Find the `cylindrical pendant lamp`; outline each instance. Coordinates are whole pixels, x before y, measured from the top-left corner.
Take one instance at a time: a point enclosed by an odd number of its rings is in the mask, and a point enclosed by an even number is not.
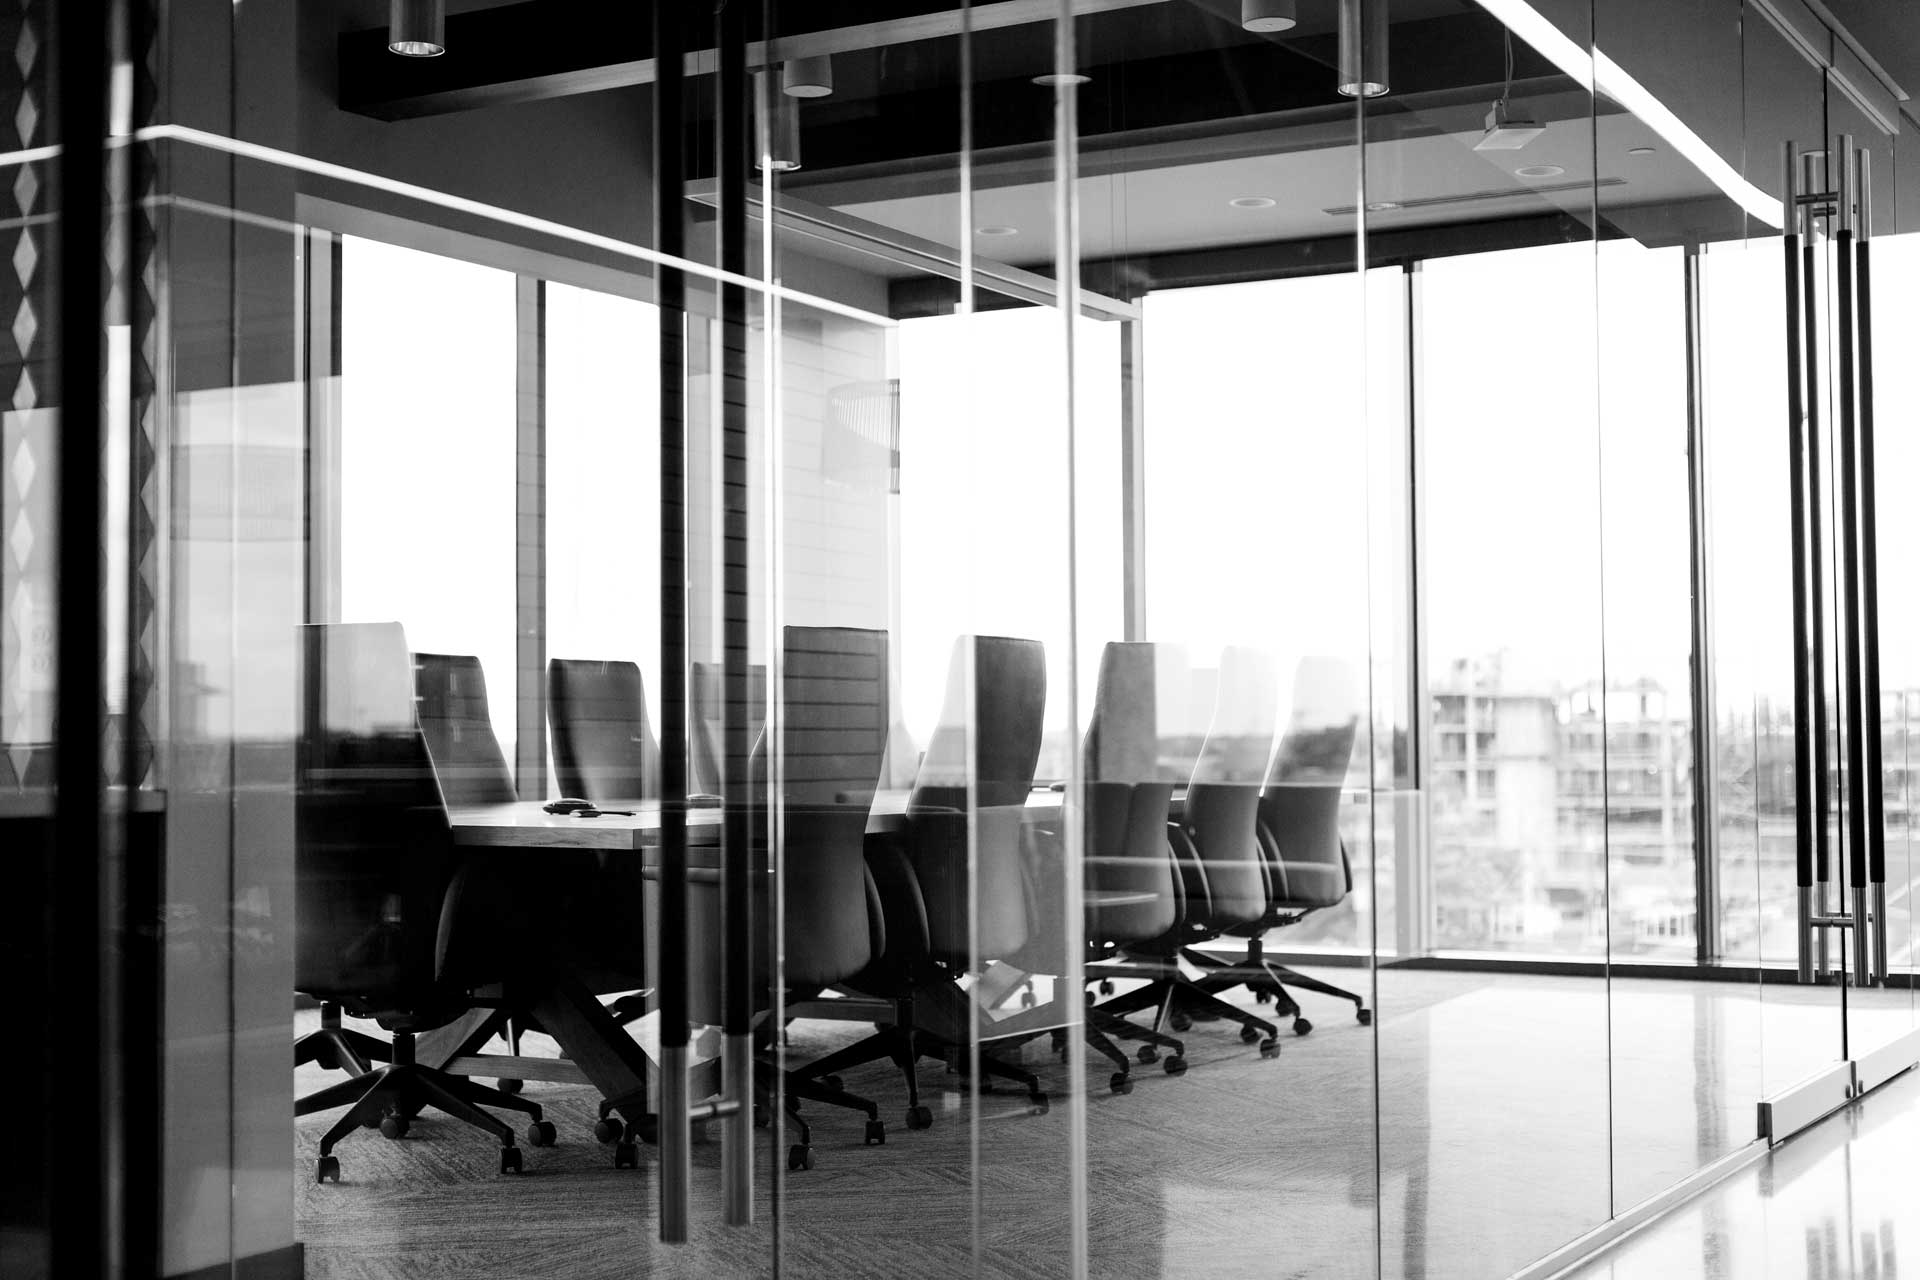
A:
[[[1241,0],[1241,25],[1246,31],[1260,33],[1273,33],[1292,29],[1297,23],[1296,0]]]
[[[830,96],[834,89],[833,70],[830,55],[789,59],[782,68],[782,88],[785,95],[800,98],[815,98]]]
[[[390,0],[389,50],[399,55],[413,57],[439,56],[445,52],[445,0]]]
[[[1387,0],[1340,0],[1337,91],[1348,97],[1376,97],[1388,93],[1388,39],[1389,17]]]

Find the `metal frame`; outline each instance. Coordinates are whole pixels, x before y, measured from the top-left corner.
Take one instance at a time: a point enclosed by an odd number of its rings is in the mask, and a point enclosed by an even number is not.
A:
[[[1697,963],[1710,964],[1721,955],[1723,939],[1719,909],[1720,859],[1718,832],[1717,713],[1714,663],[1710,485],[1711,462],[1705,401],[1702,287],[1699,245],[1689,244],[1683,260],[1686,356],[1692,648],[1691,656],[1693,815]]]
[[[58,575],[56,587],[57,668],[54,819],[58,856],[51,861],[49,914],[31,926],[45,930],[50,972],[59,976],[60,992],[48,991],[47,1042],[61,1047],[58,1068],[50,1072],[48,1115],[60,1117],[57,1134],[49,1125],[49,1229],[52,1273],[59,1275],[105,1275],[114,1268],[117,1196],[153,1193],[160,1170],[133,1167],[133,1152],[147,1152],[150,1143],[125,1144],[129,1123],[125,1092],[108,1088],[116,1033],[116,986],[108,957],[117,953],[109,904],[103,744],[105,579],[102,555],[105,337],[104,265],[108,246],[108,93],[112,0],[62,0],[53,39],[58,62],[57,115],[63,145],[58,158],[58,403],[61,415],[56,456]],[[125,1259],[129,1269],[157,1266],[157,1259]]]

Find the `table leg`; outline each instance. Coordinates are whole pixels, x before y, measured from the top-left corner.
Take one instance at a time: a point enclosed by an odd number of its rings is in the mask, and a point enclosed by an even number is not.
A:
[[[477,1008],[469,1011],[445,1026],[417,1035],[415,1045],[415,1061],[421,1065],[444,1070],[454,1059],[476,1051],[491,1037],[502,1023],[504,1011],[492,1008]],[[488,1033],[483,1037],[479,1033],[484,1030]]]

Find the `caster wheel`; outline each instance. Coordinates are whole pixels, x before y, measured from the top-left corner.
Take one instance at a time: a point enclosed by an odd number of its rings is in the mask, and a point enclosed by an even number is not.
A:
[[[1139,1048],[1136,1055],[1138,1061],[1143,1064],[1150,1064],[1158,1060],[1158,1050],[1154,1045],[1148,1044]]]
[[[1270,993],[1263,991],[1255,991],[1254,994],[1255,1003],[1263,1005],[1272,1002],[1273,998]]]
[[[657,1145],[659,1138],[659,1120],[657,1114],[649,1113],[627,1127],[630,1136],[637,1135],[641,1141],[650,1145]]]
[[[1087,1007],[1093,1007],[1096,1002],[1096,997],[1094,991],[1086,991],[1084,998],[1084,1002]]]
[[[933,1122],[933,1114],[930,1108],[923,1105],[910,1107],[906,1114],[906,1122],[909,1130],[924,1130],[930,1128]]]
[[[755,1104],[753,1111],[753,1124],[755,1128],[765,1129],[771,1126],[771,1115],[767,1108],[760,1104]]]
[[[397,1140],[405,1137],[409,1130],[410,1125],[406,1117],[398,1114],[390,1114],[380,1119],[379,1128],[382,1136],[390,1140]]]
[[[1184,1033],[1192,1028],[1192,1018],[1184,1012],[1173,1012],[1169,1018],[1169,1025],[1176,1031]]]
[[[1184,1056],[1176,1055],[1166,1059],[1164,1063],[1164,1069],[1167,1075],[1177,1076],[1185,1074],[1188,1064]]]
[[[523,1170],[521,1150],[517,1147],[502,1147],[500,1154],[500,1173],[505,1174],[520,1174]]]
[[[1111,979],[1102,979],[1098,986],[1099,993],[1103,996],[1112,996],[1115,992],[1115,985]]]
[[[1134,1086],[1130,1075],[1125,1072],[1114,1072],[1110,1079],[1110,1090],[1117,1095],[1124,1095],[1131,1094]]]
[[[886,1139],[886,1129],[883,1121],[876,1119],[871,1119],[866,1122],[864,1136],[865,1144],[869,1146],[885,1145]]]
[[[497,1079],[495,1087],[500,1091],[509,1094],[520,1094],[524,1087],[524,1083],[521,1079],[505,1078]]]
[[[1030,1096],[1028,1110],[1031,1115],[1046,1115],[1050,1110],[1050,1102],[1046,1093],[1036,1093]]]
[[[1298,1036],[1305,1036],[1312,1031],[1313,1025],[1308,1019],[1296,1016],[1293,1023],[1293,1031]]]
[[[820,1083],[826,1088],[838,1092],[845,1092],[844,1078],[837,1074],[830,1074],[820,1079]]]
[[[1263,1041],[1260,1045],[1260,1054],[1263,1059],[1278,1058],[1280,1051],[1280,1044],[1277,1038]]]
[[[614,1168],[619,1169],[638,1169],[638,1145],[629,1140],[619,1142],[614,1148]]]
[[[620,1116],[610,1115],[599,1120],[594,1126],[593,1133],[596,1140],[603,1145],[614,1144],[622,1141],[626,1136],[626,1127]]]
[[[813,1153],[809,1145],[796,1144],[789,1149],[787,1160],[787,1167],[789,1171],[802,1171],[811,1170],[814,1166]]]
[[[1373,1020],[1373,1015],[1372,1011],[1366,1008],[1359,1008],[1356,1015],[1358,1023],[1363,1026],[1371,1025]]]
[[[538,1148],[555,1146],[558,1137],[556,1127],[552,1122],[542,1119],[530,1123],[526,1130],[526,1140],[528,1145]]]
[[[1243,1025],[1240,1031],[1240,1038],[1243,1043],[1253,1043],[1263,1038],[1263,1033],[1260,1028],[1248,1025]]]
[[[1036,1006],[1037,1002],[1035,994],[1032,990],[1027,990],[1022,993],[1020,1004],[1022,1008],[1032,1008]]]
[[[316,1170],[316,1182],[323,1184],[330,1180],[336,1184],[340,1182],[341,1175],[339,1158],[328,1154],[319,1158]]]

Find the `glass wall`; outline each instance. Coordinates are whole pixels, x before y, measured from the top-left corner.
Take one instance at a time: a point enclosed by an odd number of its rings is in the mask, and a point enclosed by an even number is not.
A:
[[[546,4],[462,6],[413,32],[358,3],[284,14],[105,1],[124,102],[105,194],[104,264],[100,337],[104,589],[64,595],[78,482],[57,468],[88,415],[50,408],[47,49],[38,0],[0,30],[19,152],[0,156],[18,212],[0,342],[0,818],[41,852],[36,893],[93,929],[121,1085],[99,1122],[160,1273],[464,1274],[477,1268],[680,1273],[1526,1275],[1702,1168],[1775,1142],[1920,1059],[1914,1027],[1905,565],[1907,243],[1894,90],[1821,23],[1737,0],[1673,7],[1642,0],[667,6],[557,16]],[[62,1168],[48,1139],[7,1209],[6,1271],[32,1275],[66,1231],[44,1190]]]

